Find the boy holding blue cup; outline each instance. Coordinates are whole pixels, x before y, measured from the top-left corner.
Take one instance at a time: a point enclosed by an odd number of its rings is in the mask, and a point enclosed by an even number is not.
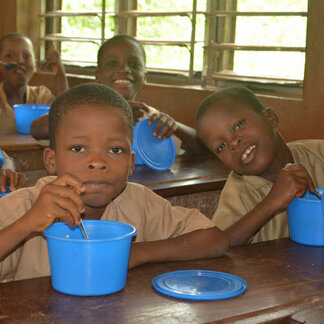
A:
[[[206,145],[224,165],[232,170],[222,191],[218,207],[213,217],[214,223],[229,234],[232,246],[281,238],[289,236],[288,220],[286,208],[293,199],[303,196],[307,189],[311,192],[315,193],[315,187],[324,187],[324,140],[302,140],[286,144],[278,130],[279,121],[274,111],[265,108],[258,98],[248,88],[238,87],[223,89],[209,96],[203,101],[198,109],[196,120],[199,135]]]
[[[57,175],[40,179],[34,187],[24,188],[0,199],[0,279],[15,280],[50,275],[46,242],[41,232],[59,218],[72,226],[80,224],[81,214],[86,219],[94,219],[111,220],[130,224],[137,229],[136,241],[132,244],[129,264],[130,268],[146,263],[215,257],[226,252],[229,238],[206,217],[197,210],[171,206],[169,202],[142,185],[127,182],[127,178],[133,173],[135,157],[131,150],[133,129],[132,111],[126,101],[112,89],[104,85],[92,83],[74,87],[57,98],[52,105],[49,114],[50,147],[45,149],[44,160],[46,167],[50,174]]]

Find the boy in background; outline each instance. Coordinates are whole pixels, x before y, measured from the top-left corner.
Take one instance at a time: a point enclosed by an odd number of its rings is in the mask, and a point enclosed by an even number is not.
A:
[[[146,57],[144,48],[135,38],[129,35],[121,34],[113,37],[101,45],[97,55],[97,61],[96,82],[107,85],[118,92],[127,100],[133,111],[134,125],[141,119],[150,116],[149,124],[153,124],[158,119],[153,135],[159,138],[167,138],[173,134],[175,135],[176,146],[180,146],[187,151],[196,154],[206,153],[207,150],[198,137],[195,130],[181,123],[175,121],[171,116],[145,104],[145,103],[135,101],[137,95],[140,91],[146,80]],[[46,115],[33,122],[31,128],[31,132],[34,137],[38,139],[48,138],[48,123]]]
[[[50,275],[46,241],[40,233],[56,219],[64,220],[71,226],[79,224],[81,215],[86,219],[114,220],[130,224],[138,230],[136,240],[132,245],[129,264],[130,268],[146,263],[215,257],[224,253],[228,247],[228,237],[221,231],[206,217],[197,210],[171,206],[169,202],[142,185],[127,182],[127,178],[132,174],[136,158],[131,151],[133,130],[132,112],[126,101],[117,93],[105,85],[90,83],[72,88],[57,98],[52,105],[49,114],[50,146],[44,150],[44,163],[49,173],[57,175],[40,179],[34,187],[23,188],[0,199],[0,278],[7,280],[15,280]]]
[[[214,223],[229,234],[232,246],[280,238],[289,236],[288,220],[286,208],[293,198],[303,196],[307,189],[314,194],[315,187],[324,187],[324,140],[302,140],[286,144],[277,129],[279,122],[275,113],[271,109],[266,109],[255,95],[246,88],[234,87],[224,89],[209,96],[201,104],[197,112],[196,123],[199,136],[210,150],[228,167],[232,170],[222,191],[218,207],[213,217]]]
[[[49,89],[44,86],[29,86],[28,84],[36,69],[33,45],[30,39],[24,35],[19,33],[11,33],[4,36],[0,39],[0,70],[3,82],[0,85],[0,134],[16,133],[16,129],[15,114],[13,108],[13,104],[51,104],[54,99],[54,96]],[[64,67],[57,52],[52,49],[47,54],[47,66],[55,72],[54,79],[56,86],[56,91],[55,95],[62,93],[68,88],[67,81],[65,74]]]

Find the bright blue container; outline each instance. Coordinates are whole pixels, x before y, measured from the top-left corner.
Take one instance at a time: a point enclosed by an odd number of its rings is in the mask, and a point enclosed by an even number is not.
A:
[[[152,125],[148,125],[149,117],[147,117],[139,121],[134,128],[134,133],[133,140],[132,151],[136,153],[135,165],[145,165],[152,169],[156,171],[165,171],[169,169],[173,164],[175,160],[176,154],[176,149],[174,141],[171,135],[168,139],[159,139],[152,135],[158,121],[156,120]],[[161,130],[162,132],[164,125]]]
[[[307,245],[318,246],[324,246],[324,215],[321,202],[316,196],[307,192],[303,197],[299,198],[294,198],[287,208],[288,214],[290,237],[295,242]],[[323,194],[324,189],[316,189]]]
[[[78,225],[72,228],[64,222],[54,223],[43,232],[47,240],[53,288],[59,291],[67,294],[85,296],[91,296],[111,294],[125,288],[132,237],[136,235],[136,229],[132,226],[120,222],[97,220],[84,220],[83,222],[90,239],[84,239]]]
[[[50,106],[51,105],[29,104],[17,104],[13,106],[14,112],[15,110],[16,125],[18,133],[25,134],[30,134],[30,127],[32,122],[39,117],[49,112]]]

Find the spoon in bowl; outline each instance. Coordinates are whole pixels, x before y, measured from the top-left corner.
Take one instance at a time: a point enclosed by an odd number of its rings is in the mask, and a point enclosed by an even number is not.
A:
[[[323,193],[319,192],[320,191],[315,190],[314,195],[321,201],[322,209],[323,215],[324,213],[324,197]]]
[[[14,62],[9,63],[7,64],[1,61],[0,60],[0,64],[3,65],[6,70],[9,70],[18,65],[18,63]]]
[[[89,239],[88,235],[87,233],[83,222],[81,218],[81,222],[79,226],[82,233],[84,239]]]

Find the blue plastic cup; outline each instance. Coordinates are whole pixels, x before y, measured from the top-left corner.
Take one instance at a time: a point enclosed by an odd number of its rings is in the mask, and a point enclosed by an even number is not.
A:
[[[29,104],[17,104],[13,106],[14,112],[15,110],[16,125],[18,133],[25,134],[30,134],[30,127],[32,122],[39,117],[49,112],[50,106],[51,105]]]
[[[83,222],[90,239],[84,239],[79,226],[71,228],[64,222],[54,223],[43,232],[47,240],[51,272],[52,285],[54,289],[67,294],[85,296],[91,296],[111,294],[125,288],[128,269],[129,257],[132,238],[136,234],[136,230],[133,226],[119,222],[98,220],[85,220]]]
[[[307,245],[318,246],[324,246],[324,214],[322,208],[321,200],[311,193],[307,192],[303,197],[299,198],[294,198],[292,202],[287,206],[289,224],[290,238],[295,242]],[[323,194],[324,189],[316,189]]]

